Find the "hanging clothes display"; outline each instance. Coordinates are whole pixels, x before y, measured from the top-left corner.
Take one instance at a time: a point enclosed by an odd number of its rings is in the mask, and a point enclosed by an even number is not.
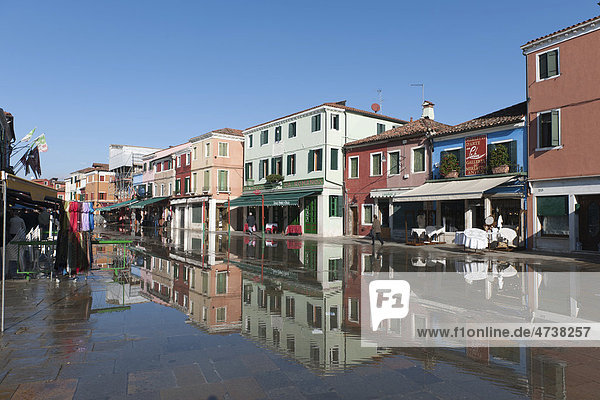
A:
[[[61,209],[59,216],[59,230],[57,251],[55,268],[59,274],[62,270],[73,273],[77,273],[88,270],[91,266],[93,261],[91,247],[91,240],[92,236],[90,232],[94,229],[93,218],[93,208],[90,203],[72,202],[67,201]]]
[[[83,232],[88,232],[89,230],[89,215],[90,203],[84,202],[85,203],[81,203],[81,206],[79,210],[80,216],[80,231]]]

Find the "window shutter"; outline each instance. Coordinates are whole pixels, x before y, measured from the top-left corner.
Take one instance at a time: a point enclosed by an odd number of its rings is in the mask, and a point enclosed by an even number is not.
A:
[[[277,159],[273,158],[271,160],[271,174],[275,174],[276,172],[276,160]]]
[[[343,215],[343,196],[338,196],[337,199],[337,216],[340,217]]]
[[[555,50],[548,53],[547,54],[547,76],[551,77],[552,76],[558,75],[558,52],[559,51]]]
[[[316,118],[314,115],[311,119],[311,130],[312,132],[316,131]]]
[[[399,173],[398,162],[398,153],[394,152],[389,154],[389,174],[397,174]]]
[[[539,71],[540,79],[544,79],[548,77],[548,70],[547,53],[546,53],[539,56]]]
[[[560,144],[559,141],[559,126],[560,128],[559,111],[557,110],[553,110],[552,113],[552,119],[551,128],[552,136],[551,145],[553,146],[557,146]]]
[[[287,175],[290,175],[291,173],[291,157],[289,154],[287,157],[287,166],[286,171]]]
[[[511,171],[518,172],[519,172],[518,167],[517,141],[515,140],[514,140],[509,143],[508,142],[509,150],[509,158],[510,156],[509,164],[511,168]]]
[[[313,150],[309,150],[308,157],[308,172],[313,172],[314,170],[314,159],[315,157],[314,152]]]
[[[317,171],[321,171],[322,169],[322,150],[317,150],[315,151],[317,159],[316,162],[316,169]]]
[[[331,148],[331,170],[337,170],[338,168],[338,149]]]

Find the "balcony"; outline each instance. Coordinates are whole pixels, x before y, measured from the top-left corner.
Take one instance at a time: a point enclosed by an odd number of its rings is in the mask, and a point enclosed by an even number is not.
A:
[[[488,164],[486,168],[486,174],[469,175],[465,175],[465,165],[461,166],[460,171],[458,171],[458,178],[469,177],[475,177],[499,175],[503,175],[502,173],[494,174],[490,165]],[[519,164],[514,163],[508,165],[509,169],[506,174],[522,174],[526,173],[526,172],[523,166]],[[457,178],[447,178],[442,175],[438,167],[435,167],[433,171],[430,172],[430,180],[455,179]]]

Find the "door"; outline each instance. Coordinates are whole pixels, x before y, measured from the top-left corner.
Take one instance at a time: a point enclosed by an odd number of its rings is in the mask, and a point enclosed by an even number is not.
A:
[[[582,250],[595,251],[600,251],[600,196],[579,196],[578,201],[580,205],[579,216],[579,234],[582,245]]]
[[[351,221],[352,225],[352,235],[358,235],[358,227],[359,223],[358,208],[356,207],[351,207],[352,219]]]
[[[288,209],[288,225],[300,225],[300,211],[298,206],[289,206]]]
[[[317,197],[305,197],[305,208],[304,210],[305,216],[304,220],[305,224],[304,229],[305,233],[317,234],[317,226],[318,222],[317,215]]]
[[[228,230],[228,217],[227,208],[223,207],[219,207],[221,208],[218,208],[218,224],[217,229],[224,230]]]

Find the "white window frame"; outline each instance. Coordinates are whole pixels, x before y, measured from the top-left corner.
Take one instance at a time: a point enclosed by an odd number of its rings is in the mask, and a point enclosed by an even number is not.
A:
[[[370,176],[372,177],[383,176],[384,166],[383,156],[383,152],[379,151],[381,152],[378,152],[370,153]],[[376,155],[380,155],[381,159],[381,163],[380,168],[381,173],[379,174],[374,174],[373,167],[374,166],[373,161],[373,156],[375,156]]]
[[[414,167],[415,167],[414,163],[415,159],[414,154],[415,150],[425,149],[425,146],[419,146],[411,148],[411,173],[415,174],[419,174],[426,173],[427,171],[427,162],[428,164],[427,156],[427,152],[424,150],[424,158],[423,156],[424,162],[424,170],[422,171],[415,171]]]
[[[163,184],[161,184],[161,196],[164,196],[165,190],[165,185]]]
[[[252,148],[253,146],[253,136],[254,135],[250,134],[248,136],[247,146],[248,148]]]
[[[351,322],[356,323],[360,323],[360,298],[348,298],[348,320]],[[352,301],[355,300],[358,302],[357,307],[358,312],[357,313],[357,318],[356,320],[352,319],[351,315],[352,305]]]
[[[176,159],[177,167],[178,168],[182,167],[181,166],[181,155],[179,157],[178,155]]]
[[[205,156],[206,158],[210,157],[210,142],[206,142],[204,147],[205,149]]]
[[[544,151],[556,149],[563,149],[562,138],[562,131],[561,127],[562,125],[561,121],[562,121],[561,109],[551,109],[546,111],[538,112],[536,115],[537,134],[536,143],[536,147],[535,151]],[[540,115],[543,114],[552,113],[552,111],[558,111],[558,118],[559,146],[553,146],[541,147],[540,141],[541,137],[541,130]]]
[[[360,164],[359,160],[359,156],[352,156],[348,157],[348,179],[358,179],[360,175],[360,167],[359,169]],[[353,159],[357,159],[357,176],[355,177],[351,176],[352,169],[351,166],[351,160]]]
[[[227,271],[217,271],[215,275],[215,295],[224,295],[229,293],[228,288],[229,278],[228,280],[228,275]],[[217,293],[218,289],[218,276],[221,274],[225,274],[225,292],[223,293]]]
[[[197,160],[197,148],[195,145],[192,149],[192,154],[193,160]]]
[[[340,129],[340,124],[341,120],[340,115],[339,113],[333,113],[331,114],[330,123],[330,128],[333,130],[339,131]],[[338,126],[336,129],[334,126],[334,120],[337,116],[338,122]]]
[[[169,196],[171,196],[173,192],[173,185],[171,181],[169,184]]]
[[[368,223],[365,221],[365,210],[368,206],[369,207],[371,208],[371,212],[372,220],[373,220],[375,210],[374,209],[374,204],[362,204],[361,207],[361,224],[367,226],[371,226],[372,224],[372,222]]]
[[[217,172],[217,192],[220,193],[228,193],[230,192],[229,179],[229,170],[223,169],[218,169]],[[226,172],[227,180],[226,186],[226,190],[220,190],[219,187],[219,172]]]
[[[219,307],[215,308],[215,322],[218,323],[225,323],[227,320],[227,307],[225,306],[221,307]],[[222,308],[224,311],[224,316],[222,321],[221,322],[218,318],[218,313]]]
[[[401,175],[402,169],[401,156],[401,152],[400,150],[396,150],[394,151],[388,151],[387,154],[387,163],[386,168],[388,177],[389,176],[396,176]],[[399,171],[396,175],[396,173],[392,174],[390,171],[391,165],[391,161],[390,163],[392,153],[398,153],[398,171]]]
[[[191,158],[189,153],[188,153],[184,154],[184,155],[186,159],[185,166],[186,164],[186,166],[190,164],[190,158]]]
[[[552,48],[536,54],[535,56],[536,70],[536,82],[539,82],[548,80],[556,78],[560,76],[561,75],[560,58],[560,51],[559,47],[556,47]],[[557,74],[550,77],[544,78],[540,78],[539,57],[544,54],[557,50],[557,66],[558,72]]]
[[[192,181],[190,185],[191,187],[192,192],[195,193],[197,192],[197,173],[195,172],[193,173],[192,174]]]
[[[228,158],[229,156],[229,143],[227,142],[218,142],[217,156],[223,158]],[[221,155],[220,152],[221,145],[223,145],[224,143],[226,150],[226,155]]]

